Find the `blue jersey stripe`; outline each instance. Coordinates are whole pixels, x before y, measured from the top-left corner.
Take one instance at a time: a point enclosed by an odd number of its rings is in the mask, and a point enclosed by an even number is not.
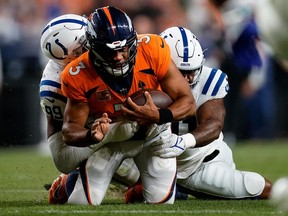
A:
[[[209,76],[207,81],[206,82],[202,91],[202,94],[207,94],[209,88],[216,74],[217,70],[218,69],[213,68]]]
[[[60,100],[65,103],[67,103],[67,98],[64,96],[55,92],[51,91],[41,91],[40,93],[40,97],[50,97]]]
[[[42,82],[41,80],[40,86],[45,85],[47,85],[55,87],[61,89],[61,84],[57,82],[50,80],[43,80]]]
[[[184,47],[183,54],[183,62],[188,62],[188,53],[189,55],[188,50],[189,52],[188,47],[188,41],[186,33],[184,29],[185,28],[179,27],[179,29],[181,33],[183,41],[183,49]]]
[[[220,87],[224,80],[226,76],[226,74],[222,73],[221,74],[212,92],[212,96],[215,96],[218,92],[220,88]]]

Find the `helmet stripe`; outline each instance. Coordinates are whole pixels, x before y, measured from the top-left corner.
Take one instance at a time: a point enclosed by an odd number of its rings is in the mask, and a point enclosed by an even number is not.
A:
[[[109,7],[104,7],[103,10],[107,17],[110,23],[112,31],[113,31],[113,32],[115,36],[115,25],[114,25],[112,17],[110,12],[108,8]]]
[[[80,24],[82,26],[88,25],[86,23],[80,20],[74,19],[62,19],[51,23],[46,26],[42,32],[42,34],[41,35],[51,27],[59,24],[66,23],[73,23]]]
[[[179,29],[181,33],[183,41],[183,49],[184,47],[183,54],[183,62],[188,62],[188,50],[189,52],[188,48],[188,44],[187,35],[183,27],[179,27]]]

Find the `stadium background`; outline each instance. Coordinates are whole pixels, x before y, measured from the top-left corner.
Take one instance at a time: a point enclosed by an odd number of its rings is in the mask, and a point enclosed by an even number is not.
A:
[[[0,57],[2,64],[0,68],[0,146],[8,147],[19,145],[37,145],[45,143],[46,136],[45,127],[45,121],[39,103],[38,90],[42,71],[47,60],[41,53],[39,43],[42,29],[48,21],[59,15],[67,13],[84,14],[89,15],[96,7],[111,5],[121,8],[133,19],[135,27],[138,33],[154,33],[158,34],[168,27],[173,26],[184,26],[191,29],[198,37],[204,49],[209,48],[204,52],[209,66],[221,66],[215,57],[225,56],[217,46],[219,39],[219,29],[216,28],[218,20],[210,19],[202,14],[204,0],[160,0],[120,0],[116,1],[76,0],[0,0]],[[288,137],[288,118],[286,114],[288,106],[288,93],[287,89],[288,79],[288,69],[287,62],[275,54],[269,45],[270,41],[263,37],[267,53],[271,57],[269,72],[265,74],[262,86],[258,89],[261,93],[253,95],[248,101],[236,97],[237,101],[227,99],[227,112],[225,132],[229,145],[238,140],[280,139]],[[241,104],[248,102],[256,107],[251,116],[251,110],[241,109]],[[230,111],[229,107],[233,103],[240,104],[236,110]],[[250,1],[246,0],[241,2],[254,2],[256,6],[253,10],[257,11],[257,1]],[[239,123],[231,127],[236,118]],[[260,20],[259,25],[261,29],[263,24]],[[258,101],[265,102],[259,105]],[[249,124],[251,119],[253,123]]]

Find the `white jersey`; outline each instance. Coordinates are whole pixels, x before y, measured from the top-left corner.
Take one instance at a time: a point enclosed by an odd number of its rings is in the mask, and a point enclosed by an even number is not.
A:
[[[204,103],[210,100],[223,98],[227,95],[229,88],[227,75],[218,69],[212,68],[206,67],[208,66],[203,66],[198,82],[191,89],[192,92],[195,99],[197,109]],[[178,175],[177,177],[181,179],[186,178],[192,174],[200,165],[206,156],[212,153],[223,140],[223,134],[221,133],[218,139],[214,141],[208,145],[200,148],[190,148],[186,149],[184,153],[177,157],[177,163],[178,167],[177,169]],[[179,126],[181,127],[182,122]]]
[[[51,60],[49,60],[43,72],[40,84],[40,103],[43,111],[47,116],[51,116],[54,120],[61,121],[63,121],[64,111],[66,105],[67,99],[63,94],[61,90],[61,74],[64,67],[58,64]]]
[[[191,90],[195,99],[197,109],[204,103],[210,100],[215,99],[223,98],[227,95],[229,88],[227,75],[220,70],[221,69],[210,68],[206,66],[203,66],[202,69],[198,82],[196,84]]]
[[[58,64],[54,61],[53,60],[49,60],[43,72],[42,77],[40,83],[40,104],[43,111],[45,115],[50,116],[55,120],[63,122],[64,114],[65,107],[67,102],[67,99],[63,94],[61,90],[61,74],[64,68],[64,67]],[[95,120],[93,116],[89,116],[88,121],[87,119],[86,126],[89,128],[94,121]]]

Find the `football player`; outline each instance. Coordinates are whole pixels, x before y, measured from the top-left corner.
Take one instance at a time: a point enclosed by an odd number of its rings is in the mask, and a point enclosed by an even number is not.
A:
[[[49,147],[53,161],[56,167],[62,173],[55,181],[59,183],[65,182],[68,176],[67,174],[78,167],[80,163],[94,153],[102,145],[91,145],[86,147],[68,146],[63,140],[61,131],[63,123],[64,111],[66,105],[67,99],[63,94],[61,90],[61,75],[62,71],[66,65],[75,59],[87,50],[87,41],[85,35],[87,24],[87,18],[73,14],[66,14],[55,18],[48,23],[44,28],[42,32],[40,45],[43,53],[49,60],[44,70],[40,84],[40,103],[47,120],[47,134]],[[138,179],[139,173],[134,164],[128,161],[132,159],[126,159],[121,165],[114,177],[126,186],[133,183]],[[67,195],[60,193],[64,196],[55,199],[54,192],[58,185],[54,183],[50,190],[49,203],[62,203],[67,201]],[[114,124],[112,132],[121,134],[123,127],[126,131],[132,129],[129,124]],[[101,117],[98,121],[107,121],[107,117]],[[64,183],[62,189],[65,190]]]
[[[173,125],[173,135],[164,136],[152,144],[154,155],[164,158],[170,158],[177,157],[177,183],[179,191],[193,195],[197,198],[220,199],[269,199],[272,183],[259,174],[254,172],[237,170],[233,158],[232,152],[230,148],[223,139],[223,135],[221,131],[223,127],[225,116],[224,98],[228,92],[229,88],[227,75],[217,68],[211,68],[204,65],[205,60],[201,46],[195,35],[188,29],[181,27],[171,27],[162,32],[161,35],[165,40],[171,49],[171,57],[189,84],[192,92],[196,101],[197,113],[195,118],[189,119]],[[141,181],[129,188],[125,195],[127,203],[141,200]],[[176,146],[174,140],[180,140]],[[174,134],[182,134],[178,136]]]
[[[62,91],[67,98],[67,102],[62,130],[65,143],[72,145],[83,143],[89,144],[102,141],[96,138],[93,132],[85,127],[85,122],[89,115],[93,115],[96,119],[107,113],[110,119],[114,122],[125,119],[134,120],[141,126],[137,135],[125,142],[112,142],[103,146],[88,158],[87,162],[80,166],[80,175],[77,180],[75,186],[68,199],[68,204],[84,204],[97,205],[101,204],[113,174],[125,158],[133,158],[139,170],[143,185],[144,200],[148,203],[160,203],[173,204],[175,198],[176,158],[164,159],[151,155],[150,143],[158,139],[159,134],[171,134],[170,123],[174,120],[178,121],[194,115],[196,110],[194,98],[184,78],[170,58],[170,50],[166,43],[160,36],[152,34],[137,35],[130,19],[126,13],[114,7],[106,6],[95,10],[88,18],[87,37],[89,50],[74,61],[67,65],[62,74]],[[173,104],[165,109],[157,109],[149,93],[145,92],[147,102],[142,106],[137,106],[129,97],[132,93],[146,88],[163,89],[173,100]],[[132,110],[122,105],[126,99]]]

